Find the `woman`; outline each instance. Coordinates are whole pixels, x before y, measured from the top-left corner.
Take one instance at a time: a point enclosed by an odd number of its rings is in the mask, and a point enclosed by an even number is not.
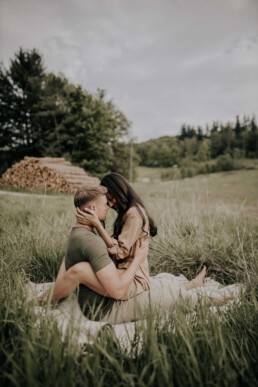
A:
[[[103,178],[101,182],[108,190],[107,195],[110,207],[114,208],[118,215],[114,227],[113,237],[109,236],[93,211],[88,211],[88,215],[78,210],[77,220],[83,223],[86,228],[94,226],[107,245],[109,251],[117,265],[117,270],[121,273],[129,267],[136,253],[138,247],[146,255],[140,265],[130,286],[114,305],[107,315],[103,317],[103,321],[115,323],[130,321],[141,318],[149,306],[150,298],[152,307],[158,310],[168,308],[181,296],[189,298],[189,290],[203,286],[206,272],[205,266],[195,279],[191,281],[186,280],[168,273],[164,273],[152,278],[152,284],[150,288],[150,281],[147,257],[150,236],[156,235],[157,229],[147,212],[142,201],[127,181],[120,175],[112,173]],[[55,302],[69,295],[78,285],[82,284],[103,296],[110,297],[100,283],[88,262],[79,262],[66,271],[63,263],[61,267],[55,284],[51,290],[39,298],[44,301],[50,293],[51,301]],[[219,301],[224,302],[227,300],[223,297]]]
[[[116,173],[111,173],[102,178],[101,185],[106,187],[108,191],[107,198],[109,206],[117,212],[117,217],[114,226],[113,236],[110,237],[101,223],[93,212],[87,209],[88,215],[77,209],[77,220],[84,225],[93,225],[105,242],[111,257],[114,261],[118,270],[126,270],[135,256],[136,246],[138,242],[140,248],[145,250],[145,259],[143,264],[139,268],[131,285],[126,294],[126,299],[130,298],[146,290],[149,290],[149,268],[147,259],[149,244],[149,237],[157,235],[157,228],[152,219],[148,214],[142,201],[124,177]]]
[[[149,237],[157,235],[157,229],[152,219],[148,214],[142,201],[124,177],[116,173],[111,173],[102,178],[101,185],[106,187],[108,191],[107,198],[109,206],[115,210],[118,214],[115,222],[113,236],[109,236],[102,224],[93,210],[85,209],[83,213],[77,207],[77,221],[86,226],[93,226],[106,244],[110,255],[114,261],[120,273],[127,269],[135,256],[136,248],[139,247],[145,252],[145,257],[144,261],[139,267],[136,273],[133,281],[121,299],[125,300],[133,297],[149,289],[150,278],[148,262],[147,258],[149,245]],[[107,295],[106,291],[101,285],[94,274],[89,264],[85,262],[80,262],[66,272],[63,263],[60,269],[54,288],[49,291],[39,298],[43,301],[50,293],[52,302],[56,302],[60,299],[65,297],[75,290],[79,283],[88,287],[102,295]],[[78,272],[78,276],[74,274]]]

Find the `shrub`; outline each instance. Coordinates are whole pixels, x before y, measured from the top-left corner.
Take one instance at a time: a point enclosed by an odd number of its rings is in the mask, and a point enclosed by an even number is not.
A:
[[[234,168],[234,162],[232,158],[229,154],[225,154],[218,157],[216,161],[216,171],[226,171],[233,170]]]

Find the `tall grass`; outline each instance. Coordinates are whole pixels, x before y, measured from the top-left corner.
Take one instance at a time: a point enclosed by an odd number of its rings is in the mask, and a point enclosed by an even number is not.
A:
[[[41,319],[36,315],[32,304],[28,301],[25,290],[26,281],[44,282],[53,280],[65,252],[67,236],[74,217],[72,198],[68,196],[35,198],[2,196],[0,204],[1,217],[0,224],[0,244],[1,248],[0,273],[1,286],[0,299],[0,385],[7,386],[136,386],[243,386],[253,386],[258,384],[258,305],[257,300],[258,266],[258,227],[256,215],[258,194],[252,201],[238,206],[237,191],[232,192],[232,202],[224,201],[222,197],[216,198],[204,185],[198,186],[201,180],[192,180],[135,187],[142,197],[158,225],[159,235],[152,240],[150,252],[150,265],[152,274],[164,271],[193,277],[205,261],[209,267],[209,275],[223,283],[244,282],[248,290],[240,305],[233,306],[228,313],[214,313],[205,304],[200,304],[189,314],[184,304],[180,303],[164,318],[155,319],[151,315],[147,321],[147,326],[143,328],[143,345],[141,353],[137,352],[137,346],[133,346],[131,356],[126,355],[108,332],[103,331],[94,344],[81,349],[75,345],[72,333],[62,340],[55,321],[50,318]],[[111,228],[111,215],[107,227]]]

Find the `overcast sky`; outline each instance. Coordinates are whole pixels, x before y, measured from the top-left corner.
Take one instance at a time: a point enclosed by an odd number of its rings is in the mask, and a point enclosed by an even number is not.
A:
[[[20,47],[27,49],[38,48],[43,55],[46,68],[51,71],[64,73],[71,82],[80,84],[89,91],[94,91],[98,88],[106,89],[108,96],[132,123],[132,135],[140,141],[165,135],[173,135],[178,133],[182,124],[201,125],[210,124],[213,120],[234,121],[237,114],[241,116],[256,114],[258,119],[258,0],[0,0],[1,7],[0,12],[0,60],[9,66],[9,60]]]

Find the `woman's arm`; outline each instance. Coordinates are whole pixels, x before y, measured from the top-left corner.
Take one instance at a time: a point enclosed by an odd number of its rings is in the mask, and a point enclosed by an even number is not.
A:
[[[110,237],[99,220],[94,210],[86,209],[84,210],[88,212],[84,212],[77,208],[77,220],[81,223],[85,225],[91,225],[95,227],[101,237],[104,241],[108,249],[108,252],[116,259],[122,259],[128,256],[130,250],[139,238],[142,232],[143,220],[139,213],[135,207],[131,207],[125,215],[124,224],[121,232],[117,239]]]
[[[109,235],[98,218],[95,212],[95,211],[89,209],[85,209],[85,212],[81,211],[77,206],[77,213],[76,217],[79,223],[86,225],[90,225],[95,227],[98,233],[105,243],[108,248],[113,246],[113,240]]]
[[[135,244],[139,239],[143,232],[142,228],[143,226],[143,222],[142,218],[135,207],[131,207],[125,215],[124,224],[121,232],[117,240],[112,237],[113,246],[108,248],[108,252],[112,255],[113,258],[117,259],[121,259],[126,258],[129,254],[130,250]],[[148,236],[147,232],[145,236]]]

